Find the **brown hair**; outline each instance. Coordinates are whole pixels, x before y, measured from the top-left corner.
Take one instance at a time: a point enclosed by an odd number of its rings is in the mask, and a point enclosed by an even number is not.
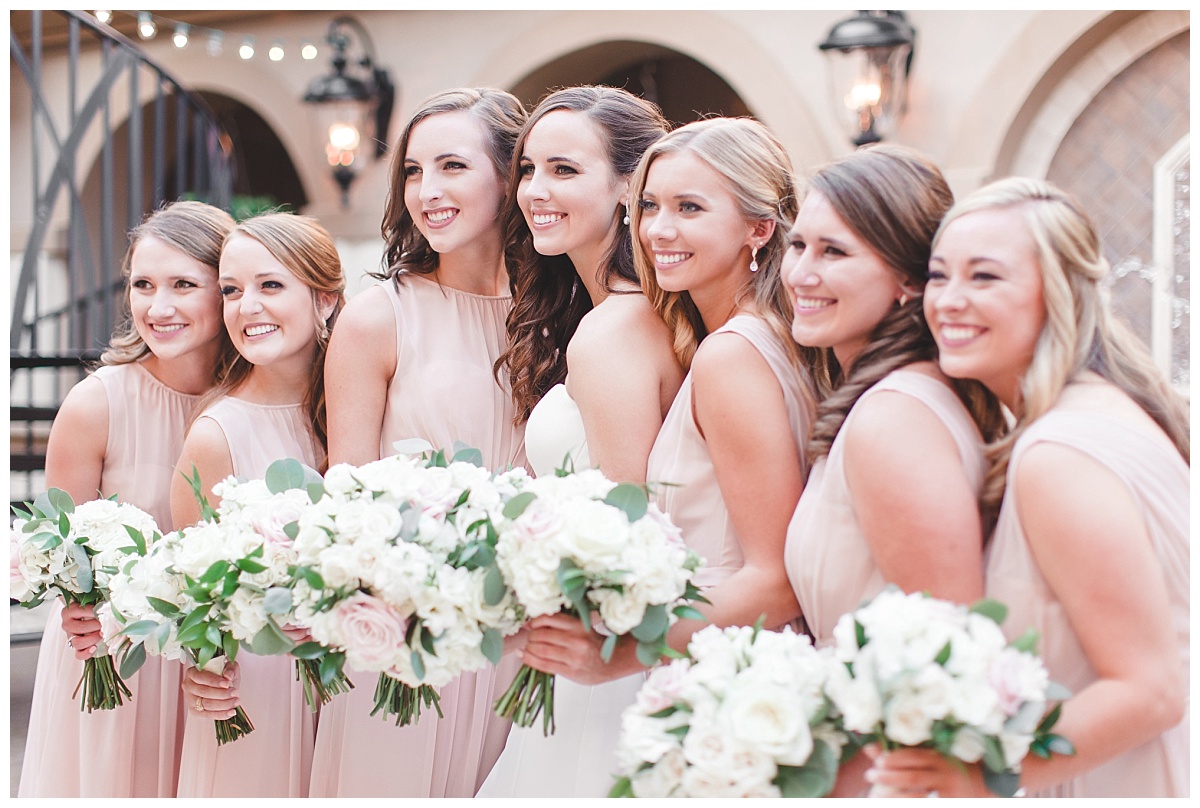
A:
[[[622,89],[599,86],[578,86],[554,91],[540,102],[522,128],[513,153],[504,226],[505,259],[513,294],[513,307],[507,320],[508,346],[494,366],[498,378],[502,368],[510,372],[516,424],[526,421],[534,405],[553,386],[566,377],[566,347],[584,315],[593,308],[578,273],[593,272],[609,292],[617,278],[637,284],[637,274],[633,266],[630,230],[620,224],[625,212],[618,205],[612,213],[616,234],[599,267],[575,267],[566,255],[544,256],[536,252],[531,232],[515,200],[520,181],[519,161],[531,129],[547,114],[561,109],[583,113],[597,126],[605,142],[610,168],[617,176],[628,177],[633,173],[643,152],[670,128],[657,106]]]
[[[809,182],[808,191],[822,194],[845,224],[912,289],[924,289],[933,238],[942,216],[953,204],[953,195],[940,170],[926,156],[905,147],[883,144],[858,150],[817,170]],[[831,349],[823,349],[832,391],[820,405],[809,448],[814,460],[827,454],[847,415],[863,393],[893,371],[916,362],[937,360],[937,347],[924,316],[922,295],[916,294],[904,304],[893,307],[870,333],[868,344],[848,368],[841,368]],[[953,386],[988,441],[1003,429],[1003,415],[997,398],[978,382],[955,380]]]
[[[303,403],[313,425],[313,433],[323,448],[327,446],[327,438],[324,381],[324,360],[330,333],[345,302],[345,280],[339,256],[331,236],[315,218],[289,213],[268,213],[249,218],[236,225],[225,239],[225,244],[238,237],[247,237],[259,242],[285,267],[312,290],[317,350]],[[218,384],[204,396],[195,411],[199,415],[211,403],[235,390],[249,376],[254,366],[236,352],[233,361],[223,369]],[[318,310],[317,293],[335,294],[336,303],[330,315],[322,320]]]
[[[1013,429],[987,448],[991,464],[984,485],[983,504],[996,512],[1003,497],[1012,448],[1026,428],[1053,407],[1066,385],[1085,371],[1094,372],[1128,394],[1164,431],[1190,466],[1190,417],[1186,400],[1169,383],[1139,339],[1121,321],[1114,318],[1102,282],[1110,272],[1095,225],[1074,197],[1046,181],[1012,176],[975,190],[947,213],[934,239],[934,245],[951,222],[968,213],[991,208],[1012,208],[1020,212],[1036,247],[1038,265],[1042,275],[1046,320],[1035,347],[1033,360],[1022,376]]]
[[[153,237],[212,269],[215,283],[223,240],[236,223],[226,211],[198,201],[178,201],[166,205],[148,215],[129,234],[130,243],[121,268],[122,277],[126,279],[124,307],[130,317],[114,334],[98,363],[102,365],[120,365],[136,361],[151,351],[137,331],[131,315],[129,280],[133,256],[140,242],[147,237]],[[216,380],[220,369],[228,366],[237,354],[227,333],[221,328],[219,356],[212,370],[212,380]]]
[[[386,243],[384,258],[385,268],[381,273],[368,273],[381,280],[396,279],[406,273],[428,275],[438,268],[438,256],[418,229],[405,204],[404,195],[406,176],[404,163],[411,134],[416,125],[430,117],[447,112],[468,111],[482,124],[487,136],[488,154],[497,176],[503,181],[507,176],[515,142],[526,117],[526,112],[520,101],[508,92],[487,87],[452,89],[435,94],[424,101],[406,124],[400,136],[391,164],[389,190],[380,231]]]

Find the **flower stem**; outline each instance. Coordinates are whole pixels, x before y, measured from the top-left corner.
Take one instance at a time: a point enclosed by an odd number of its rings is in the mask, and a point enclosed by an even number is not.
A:
[[[312,712],[317,712],[319,706],[329,703],[335,695],[347,693],[355,687],[353,683],[343,672],[339,672],[327,686],[322,680],[320,672],[320,661],[312,659],[296,659],[296,679],[302,683],[306,703]]]
[[[234,741],[254,730],[253,724],[241,706],[236,708],[235,717],[214,721],[218,746]]]
[[[114,668],[112,656],[90,657],[84,661],[83,674],[71,697],[78,697],[82,688],[83,696],[80,703],[80,709],[89,713],[95,710],[111,710],[123,705],[126,698],[131,699],[133,694]]]
[[[373,716],[382,711],[381,719],[387,720],[389,716],[396,715],[396,726],[406,726],[420,719],[422,706],[427,709],[431,707],[436,710],[439,718],[443,717],[438,693],[428,684],[414,688],[381,672],[377,682],[374,707],[369,715]]]
[[[553,701],[555,676],[523,665],[506,691],[495,704],[494,711],[499,716],[512,719],[515,724],[524,727],[532,726],[540,713],[543,719],[543,733],[547,736],[555,732]]]

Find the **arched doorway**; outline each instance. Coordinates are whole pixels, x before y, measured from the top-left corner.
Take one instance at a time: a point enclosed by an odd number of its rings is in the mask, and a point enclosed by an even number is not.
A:
[[[677,126],[704,116],[718,115],[733,116],[754,115],[747,105],[722,77],[702,63],[677,51],[652,43],[622,40],[600,43],[569,53],[530,72],[512,88],[512,92],[532,108],[548,92],[561,87],[588,84],[599,84],[624,88],[659,105],[667,119]]]

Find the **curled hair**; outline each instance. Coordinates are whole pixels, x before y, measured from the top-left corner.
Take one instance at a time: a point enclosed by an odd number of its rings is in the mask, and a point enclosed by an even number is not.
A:
[[[808,183],[808,193],[820,193],[850,230],[910,288],[919,290],[925,287],[933,238],[941,218],[953,203],[953,195],[941,172],[928,158],[911,149],[885,144],[858,150],[817,170]],[[924,316],[922,295],[916,294],[904,304],[892,307],[868,335],[868,343],[849,368],[841,368],[831,348],[823,349],[833,390],[820,405],[810,444],[813,459],[826,455],[848,414],[863,393],[893,371],[921,361],[936,361],[938,349]],[[986,440],[996,437],[1003,427],[1003,414],[997,399],[978,382],[953,379],[952,384]]]
[[[407,179],[404,162],[412,132],[419,123],[438,114],[467,110],[482,125],[487,137],[487,152],[498,182],[503,182],[507,175],[514,145],[526,117],[526,112],[520,101],[508,92],[487,87],[453,89],[437,93],[424,101],[408,121],[402,131],[391,162],[389,190],[380,231],[386,244],[384,258],[385,269],[379,273],[368,273],[380,280],[395,279],[406,273],[427,275],[438,268],[438,256],[418,228],[406,206],[404,196]]]
[[[198,201],[178,201],[166,205],[148,215],[129,235],[130,244],[123,261],[121,272],[126,281],[124,307],[130,317],[115,333],[100,358],[100,365],[117,365],[135,362],[151,350],[137,331],[131,315],[129,280],[134,252],[145,237],[152,237],[212,269],[215,282],[223,240],[236,223],[226,211]],[[218,357],[211,374],[215,383],[219,369],[229,365],[236,353],[227,333],[221,328]]]
[[[1013,430],[987,447],[990,467],[984,483],[983,503],[995,513],[1003,497],[1012,448],[1026,428],[1053,407],[1066,385],[1090,370],[1125,392],[1161,427],[1190,466],[1190,419],[1187,403],[1158,368],[1142,343],[1111,311],[1107,292],[1102,285],[1110,270],[1092,220],[1073,196],[1045,181],[1013,176],[982,187],[950,209],[938,230],[934,245],[951,222],[971,212],[1007,207],[1019,212],[1035,245],[1037,261],[1041,274],[1046,320],[1035,345],[1033,357],[1021,380]]]
[[[592,271],[602,287],[611,292],[618,278],[636,284],[638,276],[633,266],[630,230],[622,225],[624,210],[618,204],[611,214],[616,233],[598,267],[575,267],[566,255],[544,256],[536,252],[531,231],[515,199],[521,179],[519,161],[531,129],[548,113],[562,109],[584,113],[600,132],[612,172],[620,178],[632,175],[644,151],[670,128],[657,106],[622,89],[600,86],[579,86],[554,91],[537,105],[522,129],[513,152],[504,225],[505,260],[513,295],[513,306],[507,320],[508,346],[494,366],[497,377],[505,368],[510,375],[516,423],[523,423],[542,396],[554,385],[566,379],[566,347],[584,315],[593,307],[579,277]]]
[[[631,200],[640,201],[653,161],[664,155],[687,152],[694,155],[721,176],[735,200],[745,221],[775,221],[772,236],[757,250],[758,272],[746,271],[745,283],[738,293],[740,299],[753,295],[756,311],[780,338],[792,364],[807,379],[811,374],[810,361],[816,352],[796,346],[790,332],[793,310],[781,277],[781,261],[787,248],[788,230],[797,213],[797,195],[792,165],[785,149],[765,126],[753,119],[716,117],[692,122],[670,133],[645,153],[632,184]],[[689,368],[698,344],[708,334],[699,311],[688,292],[666,292],[657,282],[653,259],[644,243],[639,239],[634,248],[634,261],[645,293],[672,333],[675,353],[684,368]],[[637,232],[643,215],[640,205],[632,205],[630,229]]]
[[[313,426],[313,433],[323,448],[327,447],[327,429],[324,384],[324,360],[330,333],[345,302],[345,280],[339,256],[331,236],[315,218],[289,213],[267,213],[244,220],[233,228],[225,239],[225,246],[234,238],[247,237],[260,243],[278,261],[311,290],[313,305],[313,324],[317,347],[304,398],[303,404]],[[253,365],[236,352],[233,360],[222,372],[218,384],[197,404],[196,414],[202,413],[208,405],[238,388],[252,372]],[[319,310],[318,296],[321,292],[335,296],[335,305],[329,316],[322,319]]]

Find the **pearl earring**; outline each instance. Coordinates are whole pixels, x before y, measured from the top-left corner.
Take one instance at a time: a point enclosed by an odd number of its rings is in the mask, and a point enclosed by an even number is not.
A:
[[[909,299],[909,297],[906,293],[902,293],[898,300],[900,306],[902,307],[906,305]]]
[[[752,260],[749,267],[750,271],[754,273],[758,271],[759,267],[757,260],[757,252],[762,247],[752,247]]]
[[[627,205],[625,209],[626,211],[623,219],[623,223],[626,227],[630,225],[630,221],[629,208]]]

